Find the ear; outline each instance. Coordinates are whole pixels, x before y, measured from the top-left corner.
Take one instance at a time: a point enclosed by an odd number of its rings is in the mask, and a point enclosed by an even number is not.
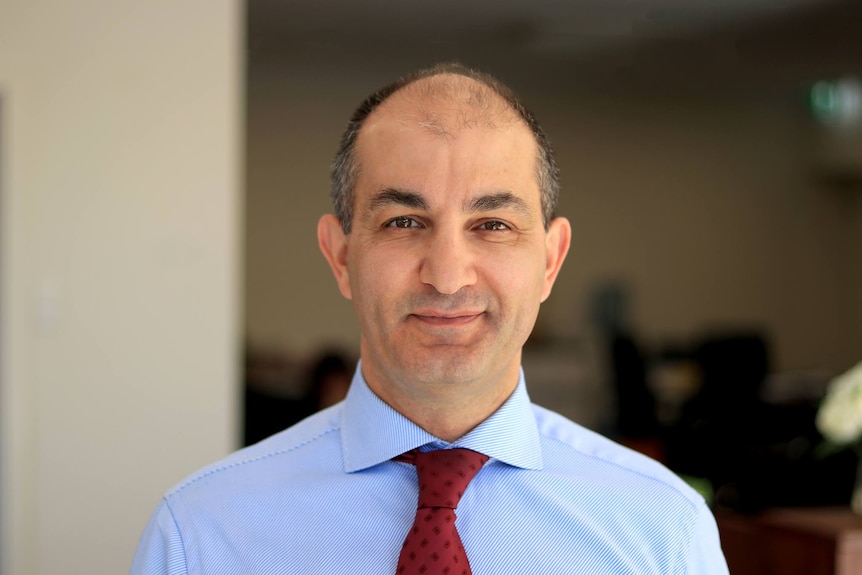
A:
[[[549,229],[546,235],[546,262],[544,282],[541,301],[543,302],[549,297],[554,283],[565,259],[570,246],[571,236],[571,227],[569,221],[565,218],[560,217],[553,220],[550,224]]]
[[[318,223],[317,233],[320,250],[331,267],[341,294],[348,299],[352,299],[347,262],[347,237],[343,230],[340,222],[336,216],[328,214],[321,217]]]

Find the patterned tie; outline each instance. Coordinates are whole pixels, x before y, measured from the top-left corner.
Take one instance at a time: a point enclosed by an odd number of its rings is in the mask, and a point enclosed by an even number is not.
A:
[[[400,554],[397,571],[397,575],[471,575],[471,570],[462,543],[455,526],[455,510],[470,481],[489,458],[484,455],[468,449],[458,448],[421,452],[413,450],[395,459],[415,464],[419,481],[418,507],[414,523],[407,535]]]

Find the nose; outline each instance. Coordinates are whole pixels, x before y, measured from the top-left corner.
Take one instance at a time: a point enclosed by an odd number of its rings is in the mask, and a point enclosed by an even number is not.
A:
[[[438,293],[449,295],[454,294],[464,287],[475,284],[477,277],[474,261],[475,256],[463,231],[438,229],[431,233],[426,244],[420,268],[420,280],[427,285],[433,286]]]

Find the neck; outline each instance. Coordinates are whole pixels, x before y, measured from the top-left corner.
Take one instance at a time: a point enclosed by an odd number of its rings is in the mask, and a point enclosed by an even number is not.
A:
[[[495,398],[476,398],[466,397],[462,394],[457,399],[437,401],[424,401],[414,404],[408,401],[402,403],[394,408],[426,431],[447,442],[453,442],[467,434],[493,414],[508,398],[515,387]]]
[[[363,369],[363,375],[370,389],[390,406],[426,431],[447,442],[453,442],[462,437],[489,417],[509,398],[516,388],[519,378],[520,364],[501,375],[498,381],[466,385],[446,383],[428,384],[410,384],[398,386],[381,385],[381,379]]]

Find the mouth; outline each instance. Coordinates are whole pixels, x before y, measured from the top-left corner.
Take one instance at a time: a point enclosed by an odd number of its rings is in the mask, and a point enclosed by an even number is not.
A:
[[[452,327],[469,324],[482,316],[485,312],[468,310],[460,311],[432,311],[428,310],[410,314],[410,317],[414,318],[428,325],[446,327]]]

